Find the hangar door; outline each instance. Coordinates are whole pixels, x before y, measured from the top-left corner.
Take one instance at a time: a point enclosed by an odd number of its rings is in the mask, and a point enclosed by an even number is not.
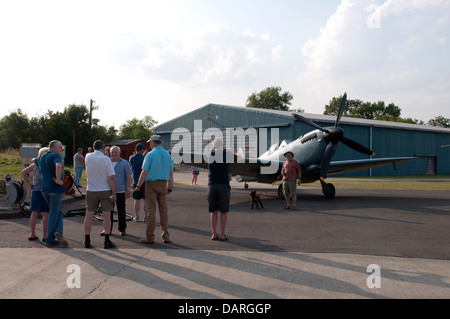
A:
[[[437,173],[437,158],[434,156],[430,156],[432,157],[426,157],[426,174],[429,175],[436,175]]]

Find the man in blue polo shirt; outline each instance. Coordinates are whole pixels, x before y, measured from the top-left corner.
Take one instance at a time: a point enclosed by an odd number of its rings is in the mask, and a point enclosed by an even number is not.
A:
[[[65,191],[63,175],[63,168],[61,160],[61,155],[63,148],[61,142],[54,140],[49,143],[49,151],[39,157],[39,165],[42,178],[41,182],[42,194],[49,207],[49,213],[47,229],[46,245],[50,246],[57,244],[67,248],[68,242],[62,237],[63,231],[63,214],[60,209]]]
[[[160,217],[161,236],[163,239],[164,243],[169,243],[168,220],[168,209],[166,200],[166,196],[172,192],[173,178],[173,163],[170,155],[161,145],[161,137],[158,135],[152,135],[149,141],[152,151],[146,155],[143,164],[141,173],[136,187],[134,190],[135,192],[139,191],[145,181],[145,199],[147,210],[147,222],[146,239],[141,240],[141,242],[152,244],[154,241],[154,232],[156,224],[156,204],[158,206]]]

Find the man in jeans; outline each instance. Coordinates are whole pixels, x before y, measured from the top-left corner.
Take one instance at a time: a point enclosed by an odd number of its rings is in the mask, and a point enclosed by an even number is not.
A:
[[[139,241],[144,243],[153,244],[154,240],[154,232],[156,224],[156,206],[158,206],[160,217],[160,225],[162,232],[161,236],[163,239],[164,243],[169,243],[168,220],[168,209],[166,199],[166,195],[172,193],[173,177],[173,163],[170,154],[162,148],[160,135],[152,135],[149,141],[152,151],[146,155],[138,182],[133,192],[139,191],[145,182],[145,198],[147,210],[147,222],[146,239]]]
[[[85,167],[85,159],[83,155],[82,156],[83,150],[82,148],[78,148],[77,151],[77,152],[74,156],[74,158],[73,162],[75,174],[75,184],[77,187],[81,187],[80,182],[83,170]]]
[[[63,231],[63,214],[61,211],[61,206],[65,190],[63,176],[63,167],[61,161],[61,155],[63,148],[61,142],[54,140],[49,143],[49,151],[41,156],[39,158],[39,165],[42,178],[41,182],[42,194],[49,207],[49,213],[47,229],[46,245],[50,246],[59,244],[63,247],[68,247],[68,242],[62,237]]]

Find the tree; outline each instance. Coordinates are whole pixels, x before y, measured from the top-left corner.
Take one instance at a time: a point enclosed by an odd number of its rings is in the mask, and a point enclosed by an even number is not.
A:
[[[90,144],[88,145],[92,147],[94,141],[97,140],[101,140],[105,142],[110,142],[117,139],[118,135],[117,134],[118,132],[113,125],[112,127],[104,126],[97,125],[92,127]]]
[[[73,149],[80,147],[87,149],[95,140],[100,139],[107,142],[117,139],[117,130],[113,127],[97,126],[89,127],[89,111],[85,105],[70,105],[65,108],[63,112],[54,112],[49,110],[46,114],[38,117],[34,117],[30,119],[19,109],[0,119],[0,150],[11,148],[18,149],[24,143],[39,143],[42,145],[48,145],[49,141],[56,139],[66,146],[65,164],[72,164]],[[73,133],[75,133],[75,145],[73,145]]]
[[[40,128],[39,132],[36,135],[36,139],[39,139],[41,144],[45,145],[50,141],[56,139],[60,141],[65,147],[65,163],[70,164],[72,163],[73,150],[81,147],[85,149],[93,144],[92,143],[96,138],[96,130],[91,130],[88,123],[89,119],[89,111],[85,105],[75,105],[73,104],[66,107],[63,112],[54,112],[49,110],[46,114],[36,119],[31,119],[35,126]],[[75,146],[73,143],[74,134],[75,136]]]
[[[32,142],[33,136],[30,126],[29,120],[27,115],[23,113],[20,108],[5,116],[0,120],[0,150],[4,150],[10,148],[16,149],[20,148],[21,144],[27,142]]]
[[[446,118],[442,116],[438,116],[433,119],[429,120],[427,124],[431,126],[441,127],[446,128],[450,128],[450,119]]]
[[[342,116],[351,117],[369,119],[399,122],[403,122],[417,124],[422,124],[423,122],[409,118],[401,118],[401,109],[393,103],[386,105],[384,101],[372,102],[364,102],[358,99],[353,100],[347,100],[345,109]],[[324,115],[338,115],[340,104],[343,96],[338,97],[333,97],[330,101],[328,105],[325,105]]]
[[[142,119],[132,118],[134,119],[129,120],[124,124],[120,126],[119,137],[123,139],[144,139],[149,138],[152,134],[153,128],[158,122],[154,120],[151,116],[147,115]]]
[[[246,102],[246,107],[258,108],[265,109],[272,109],[286,111],[290,111],[289,107],[293,98],[292,94],[288,92],[281,93],[281,87],[269,87],[258,93],[254,93],[249,96]]]

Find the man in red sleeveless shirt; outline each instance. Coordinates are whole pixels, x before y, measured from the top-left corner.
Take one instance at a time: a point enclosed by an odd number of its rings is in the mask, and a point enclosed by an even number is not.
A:
[[[301,184],[301,168],[298,162],[293,158],[294,154],[289,151],[284,154],[285,158],[286,156],[286,160],[283,164],[282,169],[283,180],[282,178],[283,184],[283,189],[286,201],[286,205],[285,209],[291,209],[296,210],[296,191],[297,187],[295,186]],[[290,205],[290,198],[292,198],[292,208]]]

